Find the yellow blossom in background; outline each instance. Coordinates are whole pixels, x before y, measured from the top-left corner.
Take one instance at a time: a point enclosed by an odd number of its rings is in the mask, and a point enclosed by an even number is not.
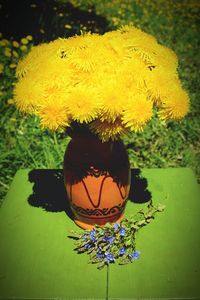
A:
[[[13,99],[8,99],[7,102],[10,106],[11,105],[15,103]]]
[[[63,26],[67,29],[71,29],[73,27],[69,24],[66,24]]]
[[[7,57],[11,57],[11,52],[8,51],[4,51],[5,56]]]
[[[34,38],[30,35],[27,35],[26,39],[29,41],[32,41],[33,39]]]
[[[29,41],[28,40],[27,38],[23,38],[22,37],[21,42],[23,45],[27,45]]]
[[[12,52],[14,57],[18,58],[19,57],[19,53],[18,55],[17,51],[13,50],[13,52]]]
[[[19,44],[17,41],[13,41],[12,43],[15,48],[19,48],[20,45]]]
[[[16,68],[17,65],[14,63],[12,63],[8,66],[12,69]]]
[[[6,39],[2,39],[0,42],[1,47],[2,46],[5,46],[9,44],[9,41]]]
[[[32,47],[31,51],[20,60],[16,68],[18,80],[14,89],[14,100],[17,106],[21,111],[36,115],[40,118],[42,127],[57,130],[70,126],[75,122],[88,126],[102,141],[115,140],[128,131],[141,131],[151,119],[155,110],[161,120],[178,120],[185,116],[189,109],[189,97],[186,91],[182,88],[177,70],[178,66],[178,59],[173,50],[159,44],[154,37],[131,25],[126,25],[117,30],[106,33],[102,35],[82,32],[78,35],[68,38],[59,38],[53,41]],[[26,44],[32,39],[28,36],[20,41],[24,44],[19,48],[23,51],[27,50]],[[11,54],[11,50],[5,50],[7,54]],[[113,21],[117,23],[117,17]],[[72,25],[66,24],[66,28]]]
[[[22,51],[26,51],[27,50],[27,46],[26,45],[22,45],[21,47],[20,45],[20,48]]]
[[[3,73],[4,67],[4,66],[1,62],[0,64],[0,74]]]

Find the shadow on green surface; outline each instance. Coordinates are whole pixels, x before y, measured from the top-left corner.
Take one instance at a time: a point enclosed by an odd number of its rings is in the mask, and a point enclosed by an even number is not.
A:
[[[33,187],[33,193],[29,196],[28,201],[30,205],[35,207],[39,207],[49,212],[60,212],[64,211],[69,217],[69,218],[73,219],[73,214],[70,208],[69,202],[64,185],[63,171],[60,169],[51,169],[53,170],[45,169],[37,169],[29,171],[28,177],[29,181],[34,184]],[[131,186],[129,196],[129,200],[134,203],[145,203],[151,200],[151,194],[148,190],[148,183],[146,178],[141,178],[140,175],[141,172],[140,169],[131,169]]]
[[[151,201],[152,197],[151,194],[148,189],[148,182],[146,178],[142,177],[141,176],[141,171],[142,170],[134,168],[136,169],[131,169],[131,185],[128,199],[132,202],[137,203],[145,203]]]
[[[42,208],[49,212],[60,212],[64,211],[73,220],[73,215],[69,205],[69,203],[65,189],[64,184],[63,174],[62,170],[58,169],[49,170],[47,169],[36,169],[29,172],[28,176],[31,183],[34,183],[33,188],[33,193],[28,197],[28,202],[31,206],[38,207]]]

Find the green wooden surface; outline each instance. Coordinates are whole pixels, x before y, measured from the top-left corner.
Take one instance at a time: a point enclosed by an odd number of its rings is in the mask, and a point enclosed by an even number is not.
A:
[[[27,200],[32,193],[33,184],[28,181],[29,170],[21,170],[17,172],[0,212],[0,299],[105,299],[108,291],[108,299],[200,299],[200,232],[200,190],[192,170],[185,168],[177,169],[145,169],[142,173],[147,180],[148,190],[152,193],[153,203],[166,203],[166,210],[158,215],[155,219],[138,233],[137,240],[137,247],[141,252],[140,259],[127,266],[110,265],[108,275],[108,285],[106,269],[98,271],[95,266],[88,264],[88,257],[84,255],[77,255],[73,250],[74,241],[67,238],[71,230],[77,228],[64,212],[51,212],[41,208],[31,206]],[[137,204],[129,202],[126,211],[126,215],[132,214],[148,204]]]
[[[138,232],[137,239],[137,247],[141,252],[140,259],[126,266],[111,265],[109,271],[109,299],[125,299],[123,298],[140,299],[200,299],[200,188],[192,171],[186,168],[173,169],[149,169],[143,170],[142,175],[148,179],[148,189],[152,194],[154,204],[159,203],[166,204],[165,211],[161,213],[149,224]],[[128,215],[140,209],[144,205],[129,203],[126,211]]]
[[[99,271],[92,265],[87,263],[89,258],[84,255],[78,255],[73,251],[74,241],[66,237],[70,231],[77,228],[64,212],[48,212],[41,208],[31,206],[27,201],[28,196],[32,193],[32,185],[28,180],[28,174],[30,170],[21,170],[17,172],[6,199],[0,211],[0,297],[7,299],[14,297],[18,299],[52,299],[56,298],[67,299],[105,299],[106,295],[106,270]]]

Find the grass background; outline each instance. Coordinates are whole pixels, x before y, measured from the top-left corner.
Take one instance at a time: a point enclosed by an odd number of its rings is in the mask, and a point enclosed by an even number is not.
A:
[[[79,34],[81,30],[103,33],[125,24],[132,24],[155,36],[160,43],[173,49],[179,57],[179,73],[184,87],[188,90],[191,100],[191,111],[183,121],[174,123],[170,122],[165,126],[156,119],[152,120],[142,133],[132,133],[125,137],[124,141],[127,147],[132,167],[191,167],[195,172],[200,182],[200,104],[200,78],[198,74],[200,67],[199,45],[200,41],[200,2],[192,0],[173,1],[165,0],[131,0],[98,1],[92,0],[73,1],[58,0],[36,1],[32,2],[27,0],[26,2],[20,1],[12,2],[6,1],[0,5],[0,17],[2,24],[2,32],[0,40],[0,110],[1,115],[0,138],[0,194],[2,202],[14,175],[19,168],[62,168],[64,151],[70,139],[63,134],[41,131],[37,117],[23,115],[16,110],[13,101],[13,87],[15,83],[15,66],[18,60],[26,54],[34,44],[54,39],[58,37],[66,37]],[[33,40],[24,46],[22,39],[29,34],[33,36]],[[20,46],[13,45],[13,41],[18,41]]]

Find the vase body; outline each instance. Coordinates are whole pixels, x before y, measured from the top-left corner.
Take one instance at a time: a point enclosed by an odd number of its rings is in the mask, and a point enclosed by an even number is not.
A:
[[[130,187],[130,168],[127,151],[122,141],[112,141],[102,143],[99,139],[92,135],[77,135],[71,139],[66,150],[64,160],[64,175],[67,194],[71,209],[74,215],[74,220],[77,225],[85,229],[89,229],[93,228],[95,224],[100,226],[105,224],[108,222],[119,222],[122,220],[125,207]]]

